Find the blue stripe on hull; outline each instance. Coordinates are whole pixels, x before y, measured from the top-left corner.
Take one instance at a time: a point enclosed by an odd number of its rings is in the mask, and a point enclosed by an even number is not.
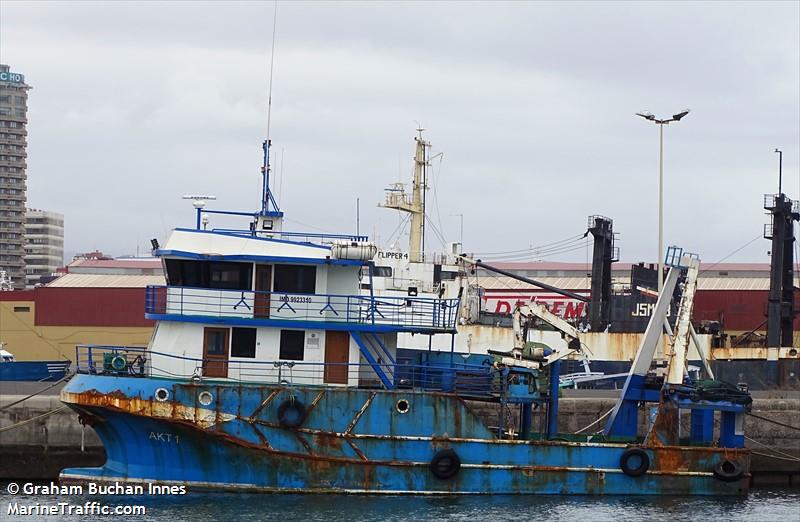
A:
[[[61,380],[65,375],[70,365],[70,361],[17,361],[0,363],[0,381],[33,381],[40,382]]]

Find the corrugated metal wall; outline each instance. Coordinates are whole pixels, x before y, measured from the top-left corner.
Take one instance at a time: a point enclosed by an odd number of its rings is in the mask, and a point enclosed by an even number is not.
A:
[[[40,326],[107,326],[111,327],[132,326],[153,326],[154,322],[144,318],[145,288],[50,288],[46,287],[34,289],[35,311],[35,325]]]
[[[697,292],[695,297],[693,318],[695,321],[706,320],[720,321],[726,331],[748,331],[755,328],[766,319],[768,291],[707,290]],[[800,329],[800,315],[794,320],[794,330]],[[800,292],[795,291],[796,310],[800,300]],[[757,330],[766,331],[766,323]]]

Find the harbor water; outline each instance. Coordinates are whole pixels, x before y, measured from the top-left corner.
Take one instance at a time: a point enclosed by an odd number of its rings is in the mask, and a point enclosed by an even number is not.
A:
[[[95,514],[70,516],[35,514],[26,516],[9,514],[9,505],[27,506],[40,505],[55,506],[59,503],[80,506],[93,501],[109,506],[145,506],[146,515],[117,516],[112,518],[142,521],[169,520],[173,522],[204,520],[224,520],[234,517],[238,522],[268,520],[302,520],[306,522],[339,520],[358,521],[444,520],[461,521],[492,520],[611,521],[670,520],[781,521],[800,520],[800,489],[770,488],[756,488],[745,498],[715,497],[570,496],[462,496],[458,497],[315,495],[255,495],[190,493],[176,496],[159,496],[41,495],[9,494],[7,484],[2,484],[0,520],[109,520],[109,516]]]

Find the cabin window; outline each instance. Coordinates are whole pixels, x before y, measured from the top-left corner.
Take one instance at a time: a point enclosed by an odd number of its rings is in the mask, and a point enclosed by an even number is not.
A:
[[[392,267],[386,266],[375,266],[373,270],[373,277],[392,277]]]
[[[288,293],[315,294],[316,278],[316,266],[294,265],[281,265],[279,264],[274,266],[274,292]]]
[[[206,355],[215,356],[227,356],[227,340],[228,330],[219,328],[205,328],[206,341]]]
[[[248,263],[220,262],[197,261],[180,259],[167,259],[166,263],[168,283],[173,286],[178,286],[204,288],[212,288],[236,290],[251,290],[252,265]]]
[[[231,355],[233,357],[255,358],[256,350],[256,333],[258,331],[254,328],[240,328],[234,327],[232,330]]]
[[[373,266],[373,277],[392,277],[393,272],[393,268],[389,266]],[[369,278],[369,267],[365,266],[361,268],[361,274],[362,278]]]
[[[441,280],[445,281],[448,280],[456,280],[458,276],[458,272],[450,271],[444,271],[444,269],[441,273]]]
[[[279,359],[286,360],[298,360],[302,361],[304,357],[305,331],[301,330],[281,330],[280,341],[280,348]]]
[[[28,306],[14,306],[13,308],[14,312],[30,312],[30,307]]]

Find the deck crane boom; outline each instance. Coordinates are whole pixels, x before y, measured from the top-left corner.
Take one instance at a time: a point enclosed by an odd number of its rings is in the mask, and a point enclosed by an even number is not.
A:
[[[519,275],[509,271],[498,268],[478,260],[467,257],[464,253],[458,259],[459,262],[472,265],[526,283],[572,298],[584,302],[588,302],[591,300],[585,296],[566,290],[561,289],[545,283]]]
[[[538,368],[549,365],[581,349],[580,332],[571,324],[549,311],[544,305],[534,302],[516,306],[513,313],[514,347],[510,352],[499,352],[489,351],[494,355],[502,357],[501,362]],[[528,330],[536,320],[545,322],[559,332],[568,344],[546,353],[542,350],[531,354],[526,348]],[[590,300],[584,296],[565,290],[510,272],[463,255],[458,258],[461,262],[485,269],[568,297],[586,302]]]

